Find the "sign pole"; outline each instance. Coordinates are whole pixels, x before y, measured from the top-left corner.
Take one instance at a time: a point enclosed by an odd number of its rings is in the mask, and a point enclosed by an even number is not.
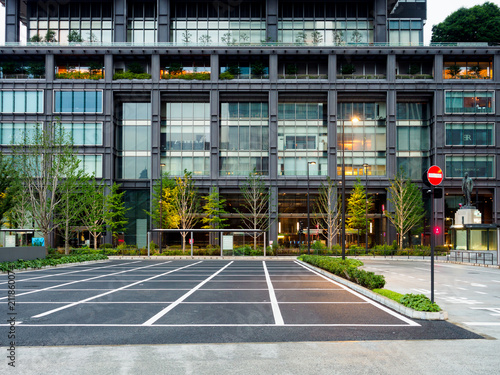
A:
[[[430,244],[431,242],[431,302],[434,303],[434,241],[435,243],[434,234],[435,236],[434,229],[435,225],[434,220],[434,184],[431,188],[431,239]]]

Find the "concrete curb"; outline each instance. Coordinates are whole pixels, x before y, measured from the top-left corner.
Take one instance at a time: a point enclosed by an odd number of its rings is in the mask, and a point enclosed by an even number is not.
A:
[[[300,260],[296,260],[301,264],[353,290],[377,302],[394,310],[403,315],[414,319],[429,320],[448,320],[448,314],[446,311],[434,312],[430,312],[416,311],[400,304],[395,301],[372,291],[359,285],[332,274],[329,272],[302,261]]]
[[[280,256],[279,257],[273,256],[221,256],[192,256],[151,256],[149,257],[145,255],[137,256],[122,256],[112,255],[107,257],[111,260],[114,259],[140,259],[163,260],[262,260],[262,261],[266,260],[273,261],[278,260],[293,261],[298,258],[295,256],[286,257]]]

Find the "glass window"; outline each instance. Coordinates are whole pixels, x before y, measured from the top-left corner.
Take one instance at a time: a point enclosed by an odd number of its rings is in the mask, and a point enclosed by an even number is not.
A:
[[[494,91],[445,91],[445,108],[446,113],[494,113]]]
[[[102,113],[102,91],[55,91],[54,95],[55,99],[54,104],[54,112],[59,113]]]
[[[0,91],[0,107],[2,113],[39,113],[43,112],[43,91]]]
[[[446,145],[459,146],[494,146],[494,124],[463,123],[446,123]]]
[[[463,178],[465,172],[468,172],[470,177],[481,178],[495,178],[495,156],[491,155],[476,155],[464,156],[446,155],[446,177],[449,178],[457,177],[455,178]]]

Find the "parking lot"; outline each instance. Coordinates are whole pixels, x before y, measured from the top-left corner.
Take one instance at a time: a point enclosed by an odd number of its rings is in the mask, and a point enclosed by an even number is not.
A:
[[[131,259],[15,273],[17,345],[76,345],[247,342],[316,341],[404,339],[468,339],[481,337],[447,322],[435,322],[411,320],[293,261],[217,260],[137,260]],[[7,317],[7,275],[0,275],[0,304],[3,317]],[[7,345],[7,334],[1,334],[1,345]]]

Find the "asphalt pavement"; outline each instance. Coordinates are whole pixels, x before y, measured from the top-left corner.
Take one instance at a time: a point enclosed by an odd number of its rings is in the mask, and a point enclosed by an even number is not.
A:
[[[117,374],[157,373],[180,374],[315,374],[323,372],[341,374],[474,374],[497,373],[499,345],[489,326],[478,329],[454,318],[453,304],[447,309],[454,323],[410,320],[291,261],[154,261],[126,260],[16,273],[16,326],[15,367],[10,367],[8,357],[0,365],[9,373],[30,374]],[[427,272],[427,262],[413,262],[406,271],[396,272],[391,262],[373,264],[366,260],[367,267],[374,267],[387,276],[388,287],[394,290],[391,272],[414,282],[408,290],[419,289],[427,280],[411,272]],[[0,281],[0,313],[7,318],[8,279],[4,276]],[[10,327],[8,322],[1,325],[0,343],[6,347]],[[473,273],[468,276],[472,287],[473,282]],[[465,272],[475,272],[480,268],[473,268]]]

